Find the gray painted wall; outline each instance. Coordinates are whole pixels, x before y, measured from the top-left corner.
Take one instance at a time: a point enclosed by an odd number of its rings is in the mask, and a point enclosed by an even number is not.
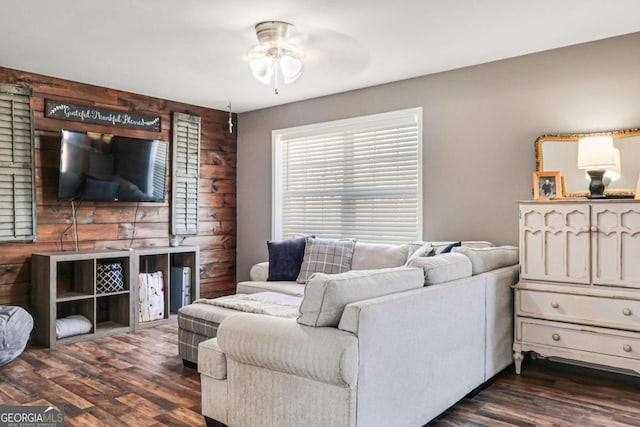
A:
[[[238,151],[238,211],[237,274],[239,280],[247,280],[251,265],[267,259],[266,242],[271,236],[271,130],[420,106],[423,110],[424,240],[488,240],[501,244],[517,244],[517,200],[531,199],[532,173],[535,167],[534,141],[540,134],[551,133],[586,132],[640,127],[640,36],[640,32],[629,35],[411,79],[241,114],[239,118]],[[301,80],[285,90],[295,90],[295,84],[305,84]]]

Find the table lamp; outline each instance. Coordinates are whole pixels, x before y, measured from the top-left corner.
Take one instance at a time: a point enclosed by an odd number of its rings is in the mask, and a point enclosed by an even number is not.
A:
[[[590,137],[580,138],[578,142],[578,168],[586,170],[591,180],[589,188],[590,194],[587,198],[594,199],[605,198],[604,192],[605,186],[603,180],[603,176],[607,170],[615,170],[616,166],[615,150],[613,144],[613,138],[609,136],[596,136]]]

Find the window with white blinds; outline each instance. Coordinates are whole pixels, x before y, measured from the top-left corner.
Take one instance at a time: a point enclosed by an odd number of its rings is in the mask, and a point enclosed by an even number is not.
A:
[[[422,170],[421,165],[422,107],[406,110],[274,131],[273,239],[287,239],[299,234],[310,234],[330,238],[351,237],[360,241],[394,243],[421,239],[422,228]]]

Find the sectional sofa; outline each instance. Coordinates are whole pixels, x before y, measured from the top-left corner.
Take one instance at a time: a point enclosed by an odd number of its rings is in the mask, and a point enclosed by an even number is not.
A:
[[[238,292],[258,292],[279,290],[300,299],[298,319],[235,312],[221,307],[209,308],[220,322],[215,331],[217,337],[200,342],[197,358],[202,390],[202,411],[209,425],[252,426],[422,426],[512,363],[512,285],[518,281],[517,248],[473,247],[475,243],[469,242],[449,253],[429,257],[419,256],[407,261],[410,249],[396,246],[357,244],[353,256],[352,271],[335,275],[315,273],[305,285],[261,281],[268,266],[261,264],[252,269],[252,281],[238,284]]]

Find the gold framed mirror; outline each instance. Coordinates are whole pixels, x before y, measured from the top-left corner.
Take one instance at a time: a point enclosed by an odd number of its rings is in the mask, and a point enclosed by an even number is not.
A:
[[[581,197],[589,195],[589,179],[584,170],[577,168],[578,150],[578,140],[585,137],[598,136],[612,136],[614,143],[614,147],[620,149],[620,175],[618,179],[607,183],[605,195],[615,197],[633,197],[640,174],[640,128],[633,129],[592,133],[558,134],[547,134],[539,136],[535,141],[536,171],[559,171],[564,181],[565,197]]]

